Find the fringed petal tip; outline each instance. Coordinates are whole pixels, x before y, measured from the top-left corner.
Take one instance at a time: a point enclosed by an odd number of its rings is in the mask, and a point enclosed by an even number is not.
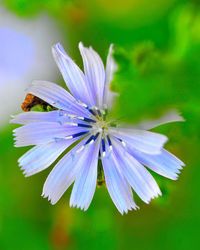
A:
[[[11,120],[9,120],[10,125],[11,124],[16,122],[14,121],[16,116],[17,115],[12,115],[12,113],[10,116]]]
[[[132,205],[126,209],[122,210],[121,210],[118,208],[117,207],[118,210],[121,214],[122,215],[126,214],[130,211],[134,209],[135,210],[137,210],[141,208],[135,204],[133,205]],[[84,211],[87,211],[89,207],[89,205],[87,206],[80,206],[82,205],[75,203],[71,203],[70,201],[70,205],[69,203],[70,207],[76,208],[75,207]]]
[[[35,174],[35,173],[30,174],[32,173],[27,173],[25,170],[23,173],[26,178],[30,177]]]
[[[144,203],[145,202],[146,204],[150,204],[152,201],[153,200],[159,197],[160,196],[162,196],[161,190],[160,193],[155,194],[150,197],[146,200],[142,199]]]
[[[41,195],[41,197],[46,198],[44,199],[48,198],[46,199],[52,204],[50,205],[55,205],[57,202],[57,200],[53,200],[53,198],[48,194],[44,193],[44,190]]]
[[[34,172],[29,172],[26,168],[26,167],[20,164],[19,165],[19,166],[23,174],[26,178],[31,176],[37,173]]]
[[[137,206],[133,206],[135,207],[130,207],[126,209],[120,210],[122,209],[117,208],[117,210],[121,213],[119,214],[124,215],[128,214],[128,212],[133,210],[134,208],[134,210],[141,209]]]
[[[68,204],[71,206],[69,207],[77,208],[81,210],[85,211],[90,207],[88,206],[81,206],[81,205],[76,203],[75,205],[75,203],[71,204],[72,203]]]
[[[82,41],[80,41],[78,45],[79,50],[81,50],[84,46]]]

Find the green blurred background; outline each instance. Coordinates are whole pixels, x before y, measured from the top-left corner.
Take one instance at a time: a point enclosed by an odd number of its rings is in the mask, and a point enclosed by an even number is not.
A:
[[[138,249],[199,249],[200,203],[199,191],[200,165],[200,49],[200,0],[89,0],[72,1],[68,0],[2,0],[0,7],[0,132],[0,249]],[[42,186],[51,168],[29,178],[24,177],[17,164],[17,160],[28,148],[14,148],[12,134],[13,125],[8,125],[9,116],[14,113],[20,112],[20,104],[23,100],[25,94],[24,90],[33,79],[40,79],[54,81],[64,86],[64,84],[51,56],[50,46],[54,43],[60,41],[77,63],[82,66],[81,58],[77,46],[80,40],[87,46],[92,45],[100,54],[105,62],[110,42],[115,44],[115,58],[118,64],[118,70],[112,83],[112,89],[120,93],[120,97],[116,101],[111,116],[129,123],[133,123],[146,119],[157,119],[169,109],[178,109],[187,122],[168,124],[160,126],[153,130],[166,134],[169,138],[166,148],[184,161],[186,165],[177,181],[170,181],[153,173],[160,186],[163,196],[154,200],[148,205],[143,203],[134,195],[136,201],[141,210],[131,212],[122,216],[117,210],[111,200],[105,187],[97,188],[92,204],[86,212],[68,207],[71,187],[56,205],[52,206],[47,200],[41,197]]]

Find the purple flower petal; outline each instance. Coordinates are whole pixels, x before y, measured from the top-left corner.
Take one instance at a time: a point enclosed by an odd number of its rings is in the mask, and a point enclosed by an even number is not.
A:
[[[118,94],[111,91],[110,88],[110,84],[113,79],[114,72],[117,70],[117,66],[112,56],[113,50],[113,44],[111,44],[109,49],[109,53],[107,57],[106,68],[105,82],[104,93],[104,99],[103,103],[109,108],[113,107],[112,106],[113,100],[114,97],[118,95]]]
[[[83,140],[77,145],[60,160],[53,169],[48,176],[43,188],[43,194],[41,194],[45,197],[48,197],[52,204],[55,204],[60,198],[67,189],[74,181],[80,170],[80,169],[86,162],[84,161],[85,157],[88,158],[88,150],[84,150],[80,152],[76,152],[81,149],[85,142],[87,141],[88,137]]]
[[[72,95],[63,88],[58,85],[55,84],[47,81],[33,81],[31,86],[27,89],[27,93],[30,93],[38,97],[46,102],[51,105],[59,109],[64,110],[69,113],[72,114],[77,114],[82,115],[84,116],[89,114],[89,112],[83,107],[77,103],[77,102]]]
[[[100,143],[100,138],[98,138],[92,145],[88,145],[88,146],[81,154],[78,163],[81,162],[81,167],[79,172],[76,178],[74,186],[72,192],[70,200],[70,206],[77,207],[82,209],[87,210],[90,204],[94,194],[96,188],[97,176],[97,170],[98,158]]]
[[[64,140],[56,142],[51,142],[47,144],[41,145],[36,146],[30,150],[25,154],[18,160],[19,164],[19,165],[24,172],[25,176],[27,177],[37,173],[49,167],[59,156],[68,147],[76,140],[74,139],[70,139],[72,140]]]
[[[52,51],[54,58],[67,85],[67,86],[72,94],[76,99],[86,103],[88,105],[92,105],[91,100],[91,96],[88,91],[88,87],[86,84],[85,77],[83,73],[80,69],[66,53],[61,45],[61,44],[58,43],[52,47]]]
[[[148,172],[144,166],[140,164],[137,160],[124,150],[123,146],[118,142],[113,142],[113,150],[114,152],[120,167],[121,172],[123,173],[128,182],[132,187],[134,190],[138,195],[144,202],[149,203],[151,199],[156,197],[161,194],[161,192],[156,182],[149,172]]]
[[[15,116],[13,116],[13,118],[10,122],[10,123],[21,124],[29,124],[39,122],[49,122],[62,124],[64,125],[68,123],[79,123],[88,124],[84,121],[84,117],[74,115],[70,115],[65,111],[55,110],[57,111],[41,112],[33,111],[21,113]]]
[[[132,129],[128,128],[111,128],[110,130],[112,134],[113,135],[118,138],[121,139],[131,147],[132,147],[140,151],[151,154],[158,154],[163,146],[166,142],[167,141],[167,137],[163,135],[149,131]]]
[[[15,116],[13,116],[13,118],[10,122],[10,123],[21,124],[28,124],[38,122],[56,122],[60,116],[60,111],[41,112],[34,111],[29,111],[31,112],[27,112],[21,113]]]
[[[144,165],[146,166],[155,172],[161,175],[170,179],[176,180],[180,172],[179,170],[183,168],[181,167],[185,164],[176,157],[164,149],[162,149],[160,154],[155,155],[151,155],[144,153],[138,151],[133,149],[131,149],[127,151],[136,159]]]
[[[97,106],[101,107],[103,103],[103,96],[105,81],[105,71],[103,63],[100,57],[91,47],[89,48],[84,47],[82,43],[80,41],[79,46],[80,52],[82,56],[84,65],[84,69],[86,77],[87,83],[89,85],[91,94],[93,96],[95,103],[93,103]]]
[[[126,213],[133,208],[136,209],[137,207],[133,199],[132,192],[129,185],[124,177],[124,173],[119,170],[119,163],[117,158],[112,152],[109,156],[105,157],[102,158],[103,170],[104,170],[106,185],[109,193],[114,203],[121,214]]]
[[[16,141],[15,146],[18,147],[33,145],[49,143],[50,142],[59,140],[59,138],[62,138],[67,137],[80,132],[84,132],[86,129],[81,127],[77,127],[65,125],[60,125],[59,123],[43,122],[41,123],[33,123],[25,125],[14,130],[15,139]]]

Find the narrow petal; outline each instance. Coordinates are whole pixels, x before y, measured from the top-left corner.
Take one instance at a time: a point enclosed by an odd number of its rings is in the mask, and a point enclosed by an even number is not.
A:
[[[72,114],[80,114],[87,115],[88,111],[83,107],[77,103],[77,102],[71,94],[63,88],[56,84],[46,81],[33,81],[31,85],[26,91],[38,97],[46,102],[51,105],[59,109],[64,110],[69,113]]]
[[[113,150],[120,166],[121,171],[124,175],[128,182],[132,187],[137,194],[144,202],[149,203],[151,199],[155,198],[159,195],[161,195],[161,192],[156,182],[149,172],[148,172],[144,166],[140,164],[137,160],[128,153],[125,150],[118,142],[113,142]]]
[[[84,68],[85,73],[87,82],[90,88],[90,90],[95,101],[95,105],[101,107],[103,103],[103,96],[105,80],[105,71],[103,63],[100,57],[91,47],[89,48],[84,47],[82,43],[80,41],[79,46],[80,52],[82,56],[83,60]]]
[[[136,129],[140,129],[147,130],[151,129],[164,124],[174,122],[183,122],[184,120],[184,118],[178,114],[178,112],[174,110],[171,110],[158,119],[156,120],[152,120],[144,121],[135,126]]]
[[[185,164],[176,157],[164,149],[162,149],[160,154],[155,155],[151,155],[132,149],[131,148],[128,152],[136,159],[144,165],[146,166],[155,172],[161,175],[170,179],[176,180],[178,176],[179,170],[183,168],[181,167]]]
[[[79,172],[76,178],[74,186],[72,192],[70,200],[70,206],[77,207],[82,209],[87,210],[90,204],[94,194],[96,188],[97,176],[97,170],[98,158],[100,143],[100,139],[102,138],[98,138],[92,145],[88,145],[88,146],[84,151],[81,156],[79,161],[81,161],[81,167]]]
[[[115,156],[112,151],[108,156],[102,158],[102,162],[105,176],[106,185],[109,193],[115,205],[121,214],[126,213],[132,208],[136,209],[137,207],[134,202],[133,199],[132,192],[129,185],[128,184],[125,179],[122,172],[119,171],[119,166]]]
[[[32,111],[28,112],[24,112],[19,114],[15,116],[13,116],[13,118],[10,122],[10,123],[21,124],[29,124],[39,122],[51,122],[55,123],[66,124],[71,122],[76,123],[81,123],[79,122],[86,124],[84,120],[83,121],[84,117],[80,117],[83,120],[78,119],[79,117],[80,116],[72,116],[67,113],[65,111],[55,110],[57,111],[42,112]]]
[[[141,130],[126,128],[112,128],[110,130],[114,136],[122,140],[130,146],[140,151],[150,154],[158,154],[163,146],[166,142],[167,141],[167,137],[163,135],[149,131]]]
[[[75,127],[66,125],[62,125],[58,123],[43,122],[41,123],[33,123],[25,125],[14,130],[14,134],[16,142],[15,145],[17,147],[33,145],[49,143],[49,142],[56,141],[60,138],[67,137],[80,132],[83,132],[87,129],[80,127]]]
[[[87,155],[87,149],[82,151],[78,152],[82,147],[86,141],[87,141],[88,137],[83,140],[77,145],[60,160],[52,170],[47,178],[43,188],[43,194],[41,194],[45,197],[48,197],[52,204],[55,204],[61,197],[67,189],[74,181],[79,172],[81,167],[83,166],[82,162],[84,161],[85,163],[85,158]]]
[[[104,93],[104,104],[107,105],[108,108],[110,108],[112,107],[113,99],[116,95],[117,97],[117,93],[115,93],[110,90],[110,86],[111,82],[113,79],[114,73],[117,69],[117,65],[114,60],[112,56],[113,50],[113,44],[111,44],[109,50],[109,52],[107,57],[106,68],[105,82]]]
[[[72,140],[64,140],[56,142],[52,142],[44,145],[40,145],[36,146],[30,150],[25,154],[18,160],[20,166],[26,176],[27,177],[37,173],[49,167],[59,156],[63,151],[75,141],[75,139],[70,139]]]
[[[10,122],[10,123],[21,124],[28,124],[38,122],[57,122],[61,116],[61,111],[55,111],[45,112],[29,111],[31,112],[27,112],[21,113],[15,116],[13,116],[13,118]]]
[[[62,46],[58,43],[52,47],[52,52],[55,60],[66,83],[68,88],[74,97],[78,100],[80,100],[84,102],[89,105],[91,104],[90,96],[87,87],[84,74],[83,73],[80,69],[74,62],[67,54],[64,50]]]

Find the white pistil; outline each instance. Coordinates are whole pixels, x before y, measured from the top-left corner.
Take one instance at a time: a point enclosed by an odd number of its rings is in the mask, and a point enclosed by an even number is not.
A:
[[[126,147],[126,143],[123,141],[121,141],[122,145],[125,147]]]
[[[78,126],[78,124],[76,123],[68,122],[64,122],[61,124],[65,125]]]
[[[84,145],[82,146],[80,146],[82,147],[75,152],[78,153],[82,151],[85,147]]]
[[[65,116],[67,116],[71,119],[75,119],[84,120],[84,117],[74,115],[68,114],[69,115],[65,114]]]
[[[89,143],[90,146],[94,141],[94,139],[92,139]]]
[[[84,117],[78,116],[74,118],[76,118],[82,120],[84,120]]]
[[[72,139],[74,137],[72,136],[68,136],[64,137],[64,139]]]
[[[88,107],[86,104],[79,100],[78,99],[77,103],[86,108]]]

